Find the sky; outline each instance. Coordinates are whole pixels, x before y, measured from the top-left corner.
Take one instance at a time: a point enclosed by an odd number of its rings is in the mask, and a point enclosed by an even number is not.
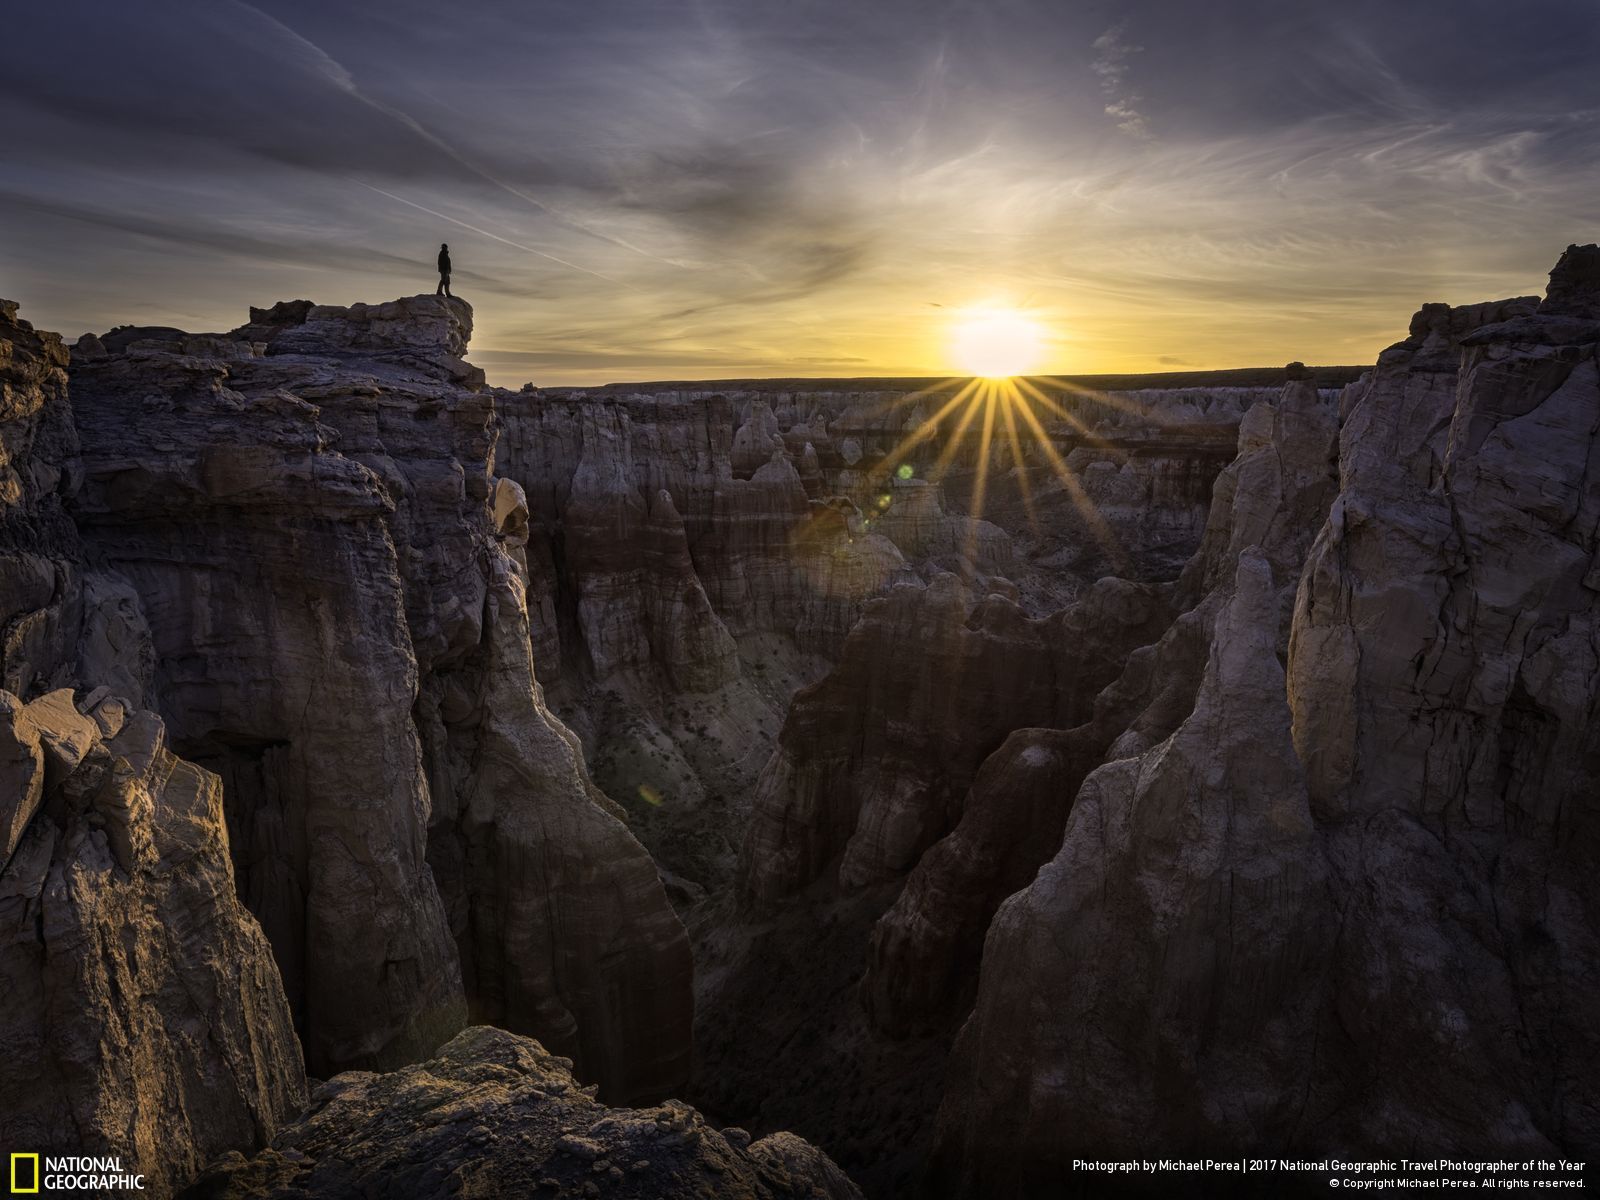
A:
[[[472,358],[503,385],[731,377],[950,374],[953,332],[974,307],[1016,309],[1046,332],[1045,371],[1079,373],[1372,361],[1423,301],[1465,302],[1539,292],[1562,247],[1600,239],[1600,6],[1597,0],[1238,0],[1072,3],[1067,0],[367,0],[57,0],[7,13],[0,68],[7,127],[0,162],[0,289],[38,326],[74,336],[128,322],[223,330],[245,322],[248,306],[301,297],[335,305],[433,291],[438,243],[451,244],[455,290],[476,308]]]

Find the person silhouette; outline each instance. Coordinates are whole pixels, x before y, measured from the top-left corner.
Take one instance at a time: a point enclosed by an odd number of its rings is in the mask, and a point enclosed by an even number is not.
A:
[[[437,262],[440,279],[435,295],[452,296],[450,288],[451,262],[447,244],[441,243]]]

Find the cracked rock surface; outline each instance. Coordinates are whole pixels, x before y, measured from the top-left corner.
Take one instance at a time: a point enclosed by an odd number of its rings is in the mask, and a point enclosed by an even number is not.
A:
[[[644,1109],[606,1108],[572,1078],[570,1060],[552,1056],[536,1041],[487,1027],[472,1027],[455,1037],[427,1062],[380,1075],[352,1071],[318,1087],[304,1116],[286,1127],[269,1148],[250,1158],[235,1153],[220,1160],[183,1194],[186,1200],[288,1200],[359,1195],[375,1200],[425,1200],[436,1197],[615,1197],[621,1200],[857,1200],[861,1193],[825,1155],[794,1136],[781,1133],[754,1141],[740,1128],[714,1129],[692,1108],[675,1100]]]

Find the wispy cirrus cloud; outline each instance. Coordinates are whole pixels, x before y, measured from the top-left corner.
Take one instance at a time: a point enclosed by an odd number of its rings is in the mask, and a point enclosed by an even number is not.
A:
[[[950,312],[991,297],[1022,305],[1060,332],[1061,369],[1133,370],[1171,357],[1199,365],[1370,358],[1419,302],[1531,291],[1565,242],[1596,237],[1592,196],[1600,189],[1600,25],[1590,0],[1455,0],[1303,6],[1263,0],[1128,0],[1116,18],[1042,0],[976,5],[949,0],[666,0],[461,0],[446,19],[425,0],[391,0],[379,9],[342,0],[167,0],[137,7],[61,0],[14,13],[0,48],[0,97],[10,116],[0,176],[0,278],[38,323],[74,334],[126,321],[229,327],[250,304],[296,295],[341,302],[433,289],[432,254],[447,239],[477,312],[478,344],[496,379],[534,371],[543,383],[705,375],[938,372]]]
[[[1090,67],[1098,77],[1106,100],[1104,113],[1116,121],[1118,129],[1136,138],[1147,138],[1151,136],[1149,121],[1139,107],[1145,98],[1131,86],[1130,76],[1134,57],[1142,52],[1144,47],[1127,40],[1125,21],[1103,32],[1093,43],[1095,56]]]

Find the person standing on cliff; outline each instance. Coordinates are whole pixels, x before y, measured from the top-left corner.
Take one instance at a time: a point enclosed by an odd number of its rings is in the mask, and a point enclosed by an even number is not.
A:
[[[452,296],[450,289],[451,262],[448,250],[448,245],[442,243],[439,252],[437,262],[440,279],[435,295]]]

